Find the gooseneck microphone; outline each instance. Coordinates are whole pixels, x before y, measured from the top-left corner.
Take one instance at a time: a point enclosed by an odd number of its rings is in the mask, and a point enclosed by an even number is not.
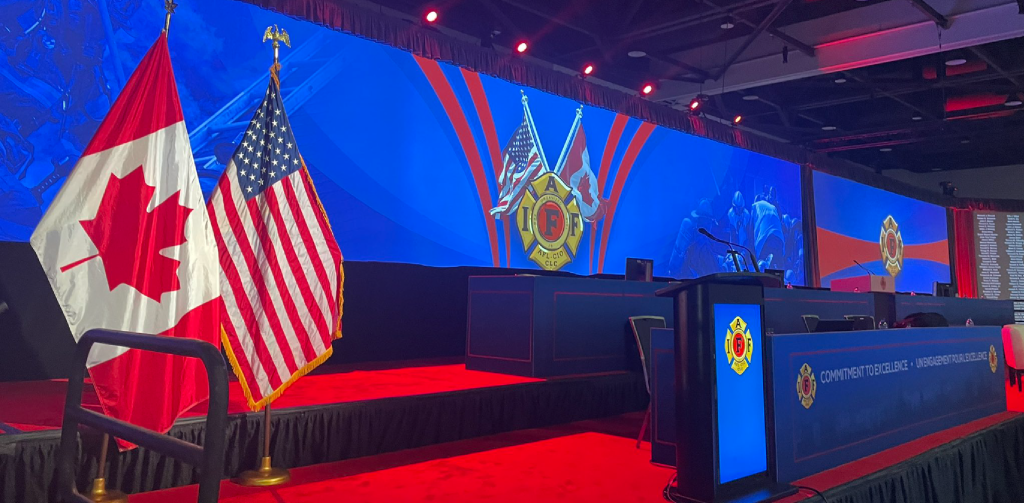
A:
[[[750,260],[755,272],[761,273],[760,272],[756,257],[752,251],[747,247],[742,245],[718,238],[713,235],[704,227],[698,228],[698,232],[713,241],[732,247],[737,247],[741,248],[747,252]],[[739,271],[739,267],[737,263],[737,271]]]
[[[857,260],[853,260],[854,263],[858,266],[865,271],[866,271],[869,276],[874,276],[874,274],[867,268],[858,261]]]

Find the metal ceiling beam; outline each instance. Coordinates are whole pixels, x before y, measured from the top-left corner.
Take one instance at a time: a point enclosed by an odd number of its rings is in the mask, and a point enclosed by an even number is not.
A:
[[[740,46],[728,59],[715,75],[713,80],[720,80],[732,65],[750,46],[764,31],[768,29],[789,5],[792,4],[793,0],[779,0],[771,12],[748,36]]]
[[[686,80],[695,83],[702,83],[707,80],[711,80],[712,76],[708,71],[681,61],[671,57],[657,54],[650,54],[647,56],[652,59],[681,69],[697,76],[695,79]],[[685,74],[681,80],[685,80]]]
[[[811,57],[815,56],[815,49],[811,46],[791,36],[790,36],[775,28],[770,27],[765,30],[770,34],[792,46],[801,52]],[[728,15],[738,22],[752,28],[757,28],[757,24],[745,17],[729,11],[729,10],[709,0],[697,0],[701,3],[723,14]]]
[[[959,49],[1024,36],[1024,16],[1019,15],[1015,1],[1007,1],[999,5],[981,8],[951,16],[951,28],[942,33],[942,48],[937,44],[935,24],[928,20],[875,31],[871,31],[817,45],[814,59],[801,53],[791,54],[789,64],[782,64],[777,52],[734,63],[725,76],[725,86],[702,90],[706,94],[731,92],[824,74],[870,66],[936,53],[940,51]],[[698,85],[680,82],[663,84],[657,95],[660,99],[687,101],[702,91]],[[873,12],[882,13],[892,10],[892,2],[880,2],[837,15],[846,17],[861,18]]]
[[[1024,88],[1024,84],[1022,84],[1021,80],[1016,76],[1009,73],[990,56],[986,50],[976,46],[968,49],[986,63],[990,67],[1019,88]]]
[[[911,4],[934,21],[939,26],[944,29],[949,29],[951,24],[950,20],[944,16],[928,4],[926,0],[909,0]]]
[[[559,16],[548,13],[514,0],[502,0],[503,2],[526,12],[533,14],[546,20],[573,30],[592,38],[599,46],[602,45],[602,40],[595,32],[579,26],[574,23],[561,19]]]

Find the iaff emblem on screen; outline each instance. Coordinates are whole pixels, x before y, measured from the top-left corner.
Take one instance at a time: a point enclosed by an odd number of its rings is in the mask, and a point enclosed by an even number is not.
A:
[[[561,268],[572,261],[575,256],[582,238],[583,221],[578,204],[570,188],[554,172],[547,172],[531,181],[521,202],[517,214],[518,225],[524,248],[529,258],[543,269],[553,271]]]
[[[812,370],[808,364],[804,363],[801,368],[797,378],[796,387],[798,398],[805,409],[809,409],[813,403],[816,396],[816,379]]]
[[[890,214],[884,221],[882,225],[880,237],[880,245],[882,258],[887,271],[890,275],[895,277],[902,269],[903,257],[903,242],[899,227],[893,217]]]
[[[732,322],[729,327],[725,342],[726,353],[728,357],[728,361],[731,367],[737,374],[742,375],[750,365],[752,348],[753,341],[746,323],[742,318],[736,317]]]

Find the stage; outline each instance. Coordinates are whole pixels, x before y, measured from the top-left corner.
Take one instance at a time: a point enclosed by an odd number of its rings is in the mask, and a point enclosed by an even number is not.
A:
[[[637,450],[633,436],[644,416],[640,412],[607,419],[520,431],[292,470],[292,482],[273,488],[246,488],[227,481],[222,484],[220,501],[232,503],[309,503],[333,500],[341,495],[349,502],[398,501],[444,501],[450,503],[544,501],[576,502],[613,501],[624,503],[663,502],[661,492],[675,470],[650,464],[649,443]],[[932,435],[837,468],[797,481],[797,485],[818,489],[833,503],[932,501],[1016,501],[1006,495],[1024,494],[1024,481],[1012,475],[1024,469],[1024,417],[1015,413],[1001,413]],[[135,495],[134,503],[170,503],[195,499],[196,486]],[[782,502],[822,501],[814,492],[806,489]]]
[[[625,372],[547,379],[535,379],[466,370],[463,364],[423,362],[396,368],[366,366],[326,367],[299,381],[273,405],[273,458],[276,466],[291,467],[307,466],[502,433],[616,415],[644,409],[647,399],[641,375]],[[55,501],[53,480],[55,452],[59,443],[59,429],[66,380],[0,384],[0,419],[7,433],[0,435],[0,501],[14,503]],[[110,466],[109,484],[131,493],[188,485],[197,481],[196,469],[140,448],[114,457]],[[262,414],[247,411],[238,383],[231,383],[225,474],[232,477],[258,462]],[[202,405],[178,421],[169,435],[194,443],[205,434]],[[83,459],[78,472],[79,487],[85,489],[95,471],[96,435],[81,434]]]

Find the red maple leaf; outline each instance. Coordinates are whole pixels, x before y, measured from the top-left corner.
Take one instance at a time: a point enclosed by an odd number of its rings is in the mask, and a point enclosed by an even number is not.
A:
[[[103,263],[110,291],[123,284],[134,288],[144,295],[158,302],[163,293],[180,289],[177,271],[180,261],[159,254],[166,248],[180,245],[185,242],[184,225],[192,209],[177,204],[179,190],[150,211],[146,211],[156,189],[146,183],[142,165],[121,178],[111,174],[95,218],[79,221],[98,250],[98,254],[60,268],[65,271],[99,255]]]

